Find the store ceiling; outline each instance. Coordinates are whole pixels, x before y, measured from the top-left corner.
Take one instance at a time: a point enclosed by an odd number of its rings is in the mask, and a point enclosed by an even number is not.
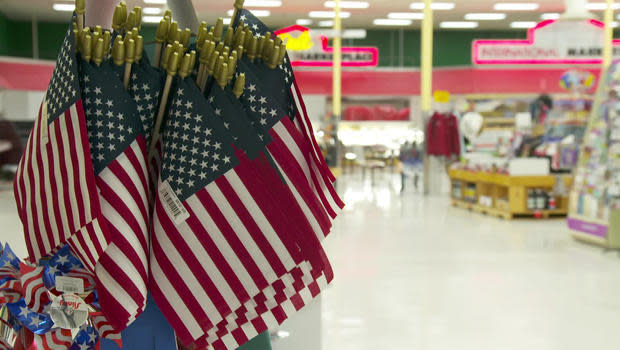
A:
[[[478,30],[499,29],[510,29],[511,22],[518,21],[536,22],[541,20],[541,15],[545,13],[560,13],[564,11],[564,0],[546,0],[530,1],[539,4],[539,8],[534,11],[495,11],[493,6],[497,3],[516,2],[525,2],[521,0],[502,1],[498,0],[441,0],[445,2],[452,1],[455,5],[453,10],[435,11],[435,26],[439,27],[442,21],[464,21],[467,13],[506,13],[506,18],[502,20],[494,20],[478,21]],[[413,0],[368,0],[370,8],[364,9],[349,9],[343,10],[351,13],[350,18],[343,19],[343,25],[347,28],[391,28],[372,24],[375,19],[387,18],[390,12],[422,12],[418,10],[411,10],[410,5]],[[33,16],[44,21],[66,21],[71,15],[67,12],[60,12],[53,10],[53,3],[73,3],[69,1],[37,0],[0,0],[0,12],[13,19],[29,19]],[[282,27],[294,24],[299,19],[309,19],[309,11],[325,11],[331,9],[324,7],[325,0],[282,0],[282,6],[278,7],[262,8],[270,11],[271,15],[262,19],[272,27]],[[233,0],[214,1],[208,0],[193,0],[199,19],[212,23],[219,17],[226,17],[226,13],[232,6]],[[130,8],[135,5],[146,7],[165,7],[165,5],[147,4],[143,3],[154,0],[126,0]],[[419,28],[422,20],[413,20],[412,24],[399,28]],[[313,19],[313,24],[309,27],[317,27],[320,22],[327,19]],[[601,3],[606,0],[590,0]],[[601,11],[594,12],[600,17]],[[257,6],[250,9],[259,9]]]

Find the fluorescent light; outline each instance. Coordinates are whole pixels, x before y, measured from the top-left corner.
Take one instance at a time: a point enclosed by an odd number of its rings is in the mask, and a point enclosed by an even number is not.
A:
[[[607,7],[607,3],[603,2],[590,2],[586,4],[586,9],[589,10],[605,10]],[[615,3],[613,4],[612,5],[612,9],[620,9],[620,3]]]
[[[75,10],[75,4],[73,3],[54,3],[53,5],[53,9],[56,11],[60,11],[71,12]]]
[[[388,14],[387,17],[391,19],[404,19],[421,20],[425,17],[423,13],[409,12],[394,12]]]
[[[519,28],[517,29],[531,28],[535,27],[537,24],[537,22],[531,21],[515,21],[517,22],[512,22],[510,25],[511,28]]]
[[[335,12],[333,11],[312,11],[310,12],[309,13],[309,17],[314,18],[335,18]],[[348,18],[352,15],[351,14],[350,12],[342,11],[340,13],[340,18]]]
[[[245,7],[281,7],[282,5],[282,1],[278,0],[247,0],[243,3]]]
[[[619,22],[615,21],[614,20],[611,24],[612,29],[613,28],[617,28],[620,24]]]
[[[478,22],[457,21],[445,21],[440,23],[440,27],[442,28],[451,29],[463,28],[467,29],[472,28],[477,28],[479,24]]]
[[[497,3],[494,5],[494,9],[500,11],[531,11],[536,10],[540,7],[538,3]]]
[[[167,4],[167,0],[144,0],[142,1],[146,4]]]
[[[340,1],[339,3],[339,7],[342,8],[362,9],[366,9],[369,8],[370,4],[368,2],[364,1]],[[326,1],[323,6],[330,8],[334,8],[335,6],[335,1]]]
[[[412,20],[408,19],[374,19],[373,22],[374,25],[398,26],[408,26],[412,24]]]
[[[467,20],[503,20],[507,17],[505,13],[468,13],[463,17]]]
[[[365,39],[367,36],[367,31],[364,29],[348,29],[343,31],[342,36],[343,39]]]
[[[269,10],[249,10],[254,16],[259,17],[269,17],[271,13]],[[228,13],[227,11],[228,16],[232,16],[234,11],[235,10],[228,10]]]
[[[431,5],[431,9],[436,10],[450,10],[454,9],[455,5],[455,3],[451,2],[433,2]],[[424,2],[414,2],[410,4],[410,9],[419,10],[423,10],[425,6],[424,7]]]
[[[560,18],[560,14],[558,13],[544,13],[541,15],[541,19],[544,20],[556,20]]]
[[[160,22],[163,18],[163,16],[143,16],[142,18],[142,22],[147,23],[160,23]]]
[[[223,18],[223,24],[227,25],[231,23],[231,18]]]
[[[312,20],[308,19],[297,19],[296,22],[297,25],[302,25],[302,26],[306,25],[310,25],[314,22]]]
[[[160,8],[150,7],[146,7],[142,9],[142,13],[146,15],[157,15],[162,13],[164,11]]]
[[[320,21],[319,24],[320,27],[332,27],[334,25],[334,21],[332,20],[328,20],[324,21]]]

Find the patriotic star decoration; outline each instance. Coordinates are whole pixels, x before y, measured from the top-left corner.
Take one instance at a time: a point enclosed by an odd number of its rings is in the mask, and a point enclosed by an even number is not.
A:
[[[92,350],[96,348],[97,343],[99,339],[99,335],[97,331],[91,326],[85,324],[81,326],[79,331],[70,349],[71,350]]]
[[[78,73],[75,54],[73,34],[72,30],[68,30],[60,50],[52,78],[49,85],[46,95],[46,101],[48,113],[48,124],[52,122],[80,98],[79,90]]]
[[[55,287],[55,277],[59,275],[65,275],[73,271],[80,269],[84,269],[84,267],[80,260],[71,253],[68,245],[65,245],[54,255],[48,260],[43,262],[45,266],[43,277],[43,281],[46,288],[51,289]]]
[[[42,334],[50,330],[53,326],[53,322],[49,315],[37,313],[28,308],[23,298],[15,303],[8,303],[7,308],[15,318],[16,317],[19,322],[33,332],[37,334]]]
[[[138,119],[132,114],[136,112],[136,105],[125,92],[120,81],[109,78],[109,62],[104,63],[101,67],[95,67],[88,63],[81,61],[83,90],[84,94],[84,107],[91,153],[95,170],[97,175],[135,140],[143,128]]]
[[[199,90],[183,81],[179,81],[169,112],[169,117],[164,134],[164,155],[162,179],[167,181],[178,197],[182,201],[204,187],[237,164],[239,160],[235,157],[230,134],[226,132],[222,122],[214,116],[215,112],[206,104]]]
[[[5,267],[10,266],[18,269],[20,265],[20,261],[7,243],[2,250],[2,254],[0,256],[0,267]]]

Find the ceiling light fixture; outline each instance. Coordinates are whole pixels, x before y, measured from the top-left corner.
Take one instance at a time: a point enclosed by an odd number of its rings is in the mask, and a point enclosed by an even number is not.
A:
[[[455,8],[455,3],[451,2],[433,2],[431,5],[431,9],[436,10],[451,10]],[[414,2],[410,4],[410,9],[419,10],[423,10],[425,6],[424,7],[424,2]]]
[[[479,26],[479,22],[458,21],[445,21],[440,23],[440,28],[451,29],[467,29],[476,28]]]
[[[142,22],[147,23],[159,23],[163,18],[163,16],[143,16],[142,18]]]
[[[370,6],[369,2],[363,1],[340,1],[339,3],[339,7],[341,8],[356,9],[366,9]],[[330,8],[334,8],[335,6],[335,1],[326,1],[323,6]]]
[[[467,20],[503,20],[507,17],[505,13],[467,13],[469,14],[465,14],[464,18]]]
[[[282,5],[282,1],[276,0],[247,0],[244,2],[244,6],[249,7],[281,7]]]
[[[424,18],[424,14],[422,13],[408,12],[394,12],[388,14],[387,17],[391,19],[404,19],[421,20]]]
[[[250,10],[253,15],[257,17],[269,17],[271,14],[272,13],[268,10]],[[228,10],[227,14],[229,15],[227,16],[232,16],[234,11],[235,10]]]
[[[146,4],[167,4],[167,0],[144,0],[142,1]]]
[[[537,3],[497,3],[494,5],[494,9],[500,11],[531,11],[536,10],[541,6]]]
[[[310,11],[309,13],[309,17],[314,18],[335,18],[335,12],[333,11]],[[341,11],[340,14],[340,18],[348,18],[351,16],[351,12]]]
[[[71,3],[54,3],[53,5],[53,9],[56,11],[71,12],[75,10],[75,4]]]
[[[332,27],[334,25],[334,21],[332,20],[328,20],[324,21],[320,21],[319,24],[320,27]]]
[[[306,25],[310,25],[314,22],[312,20],[308,19],[297,19],[296,22],[297,25],[308,26]]]
[[[395,26],[407,26],[412,25],[413,21],[409,19],[374,19],[373,22],[374,25]]]
[[[527,29],[535,27],[537,24],[537,22],[531,21],[515,21],[517,22],[512,22],[510,25],[511,28],[520,29]]]
[[[558,13],[544,13],[541,15],[541,19],[544,20],[556,20],[560,18],[560,14]]]
[[[586,9],[589,10],[605,10],[607,7],[607,3],[601,2],[590,2],[586,4]],[[612,5],[612,9],[620,9],[620,3],[615,3]]]
[[[146,7],[142,9],[143,14],[148,15],[158,15],[162,13],[164,11],[160,8],[150,7]]]

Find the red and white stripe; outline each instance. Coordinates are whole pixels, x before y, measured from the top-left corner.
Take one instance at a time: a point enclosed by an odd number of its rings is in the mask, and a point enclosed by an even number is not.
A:
[[[151,254],[151,291],[162,311],[171,323],[184,343],[190,343],[203,336],[205,330],[226,317],[302,261],[297,239],[291,232],[291,228],[276,201],[270,200],[271,192],[246,159],[242,163],[184,201],[184,206],[190,215],[187,220],[177,225],[164,209],[161,195],[158,194],[153,222],[154,231]]]
[[[82,103],[78,101],[47,126],[47,116],[43,116],[43,103],[36,120],[23,156],[19,164],[14,183],[14,189],[19,215],[23,224],[30,262],[36,262],[41,258],[50,254],[59,246],[66,243],[72,235],[97,218],[100,211]],[[92,254],[103,251],[108,237],[101,235],[93,235],[86,233],[82,239],[88,246],[97,248]],[[43,136],[47,132],[47,143]]]
[[[99,299],[103,312],[117,330],[123,329],[137,318],[145,310],[147,293],[149,238],[148,232],[149,220],[148,184],[149,180],[146,158],[146,145],[143,137],[139,136],[127,149],[106,167],[97,177],[97,186],[100,192],[103,222],[105,229],[109,231],[112,239],[104,254],[100,257],[95,269]]]
[[[23,295],[26,305],[32,310],[39,313],[42,313],[45,306],[51,302],[51,298],[49,292],[43,282],[44,266],[32,267],[22,263],[21,266],[21,282],[23,291]]]
[[[8,343],[7,341],[0,339],[0,350],[13,350],[13,346]]]
[[[115,331],[111,324],[104,315],[97,315],[95,316],[91,316],[91,320],[94,327],[102,338],[108,339],[114,341],[118,344],[121,349],[122,347],[122,343],[121,334]]]
[[[67,350],[71,346],[73,342],[72,337],[71,330],[67,329],[56,328],[49,331],[41,335],[37,334],[34,334],[34,338],[36,345],[37,350]]]

